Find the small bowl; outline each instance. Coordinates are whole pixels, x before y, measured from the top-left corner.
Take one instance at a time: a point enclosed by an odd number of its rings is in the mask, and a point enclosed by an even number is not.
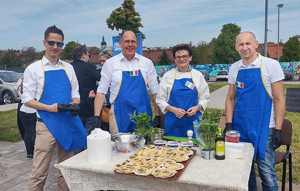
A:
[[[130,152],[138,148],[143,147],[145,143],[145,139],[143,137],[136,135],[128,133],[119,133],[112,136],[112,141],[116,142],[115,143],[115,147],[117,151],[122,152]]]
[[[182,147],[192,147],[193,145],[193,143],[191,142],[181,142],[180,145]]]
[[[179,143],[175,141],[168,141],[167,144],[167,146],[172,147],[178,147],[179,145]]]
[[[156,140],[153,142],[155,146],[163,146],[167,144],[167,141],[159,139],[160,140]]]

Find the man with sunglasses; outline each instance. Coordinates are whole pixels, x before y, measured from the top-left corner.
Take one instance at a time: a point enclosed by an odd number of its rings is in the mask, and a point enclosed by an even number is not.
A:
[[[37,109],[36,138],[32,170],[32,174],[30,182],[30,191],[43,191],[52,157],[57,150],[58,163],[72,156],[74,152],[82,150],[86,147],[86,138],[87,134],[85,129],[78,116],[74,116],[70,111],[65,111],[66,107],[60,107],[68,104],[72,104],[70,108],[76,108],[76,104],[79,104],[80,100],[78,82],[73,67],[69,64],[59,59],[62,52],[64,36],[63,31],[55,26],[51,26],[46,29],[43,42],[45,49],[45,54],[42,59],[33,63],[26,68],[24,75],[22,101],[26,107]],[[63,177],[59,173],[58,180],[58,190],[69,190]]]

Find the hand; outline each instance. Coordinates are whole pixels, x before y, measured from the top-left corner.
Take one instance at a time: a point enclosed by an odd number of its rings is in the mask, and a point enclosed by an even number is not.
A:
[[[96,116],[95,116],[88,118],[85,124],[86,128],[90,131],[89,132],[94,129],[97,128],[101,128],[102,124],[102,122],[100,118],[101,117]]]
[[[79,104],[58,104],[58,106],[57,107],[59,112],[63,112],[70,111],[72,115],[78,115],[80,107],[79,108]]]
[[[56,102],[55,104],[49,105],[48,106],[47,111],[50,112],[58,112],[58,105]]]
[[[170,111],[175,114],[176,117],[178,118],[182,118],[186,113],[187,112],[183,109],[171,106]]]
[[[91,90],[89,93],[88,97],[91,98],[95,98],[96,95],[94,90]]]
[[[71,114],[74,116],[79,114],[79,110],[80,110],[79,104],[71,104],[70,109]]]
[[[226,122],[225,127],[223,131],[223,137],[225,137],[226,132],[231,130],[232,128],[232,123],[227,123]]]
[[[194,106],[190,108],[189,108],[186,113],[188,116],[194,116],[195,115],[198,110],[199,112],[199,106]]]
[[[275,128],[271,131],[273,131],[272,134],[272,145],[274,150],[278,148],[281,144],[281,130],[279,129],[275,129]]]

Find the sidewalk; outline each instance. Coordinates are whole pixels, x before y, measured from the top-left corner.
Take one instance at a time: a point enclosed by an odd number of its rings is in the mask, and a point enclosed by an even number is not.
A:
[[[6,142],[0,142],[0,191],[25,191],[29,190],[28,187],[29,179],[31,172],[32,160],[26,159],[25,147],[22,141],[16,143]],[[54,167],[50,169],[48,178],[45,189],[45,191],[52,191],[57,190],[55,181],[54,176],[58,171]]]

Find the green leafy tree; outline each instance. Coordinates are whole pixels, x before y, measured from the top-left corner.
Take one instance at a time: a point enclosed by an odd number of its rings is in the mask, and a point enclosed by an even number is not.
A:
[[[296,36],[290,38],[289,39],[284,45],[283,50],[283,54],[280,60],[283,61],[300,61],[300,42]]]
[[[209,44],[205,42],[201,42],[197,45],[198,46],[192,47],[192,63],[195,64],[208,64],[212,62],[211,60],[212,54],[212,46]]]
[[[127,30],[131,30],[136,33],[140,32],[138,28],[143,27],[139,13],[137,12],[136,11],[134,6],[135,4],[134,0],[124,0],[121,7],[118,8],[112,11],[111,15],[107,18],[106,22],[109,28],[113,30],[116,29],[117,31],[121,30],[121,32]],[[145,36],[142,32],[142,37],[145,38]]]
[[[166,50],[163,50],[161,54],[161,56],[160,60],[158,64],[161,65],[167,65],[172,63],[168,56],[166,52]]]
[[[75,48],[79,45],[78,43],[74,41],[71,41],[67,43],[63,51],[62,55],[62,59],[68,60],[72,60],[72,55]]]
[[[8,49],[8,50],[4,52],[3,56],[0,61],[1,67],[1,68],[6,69],[7,69],[20,66],[21,64],[18,51],[13,49]]]
[[[233,24],[229,23],[231,24],[227,24],[223,25],[221,32],[213,44],[213,54],[212,58],[214,63],[220,63],[218,64],[225,63],[230,64],[239,59],[239,55],[236,51],[234,47],[235,43],[235,39],[238,34],[240,33],[241,29],[238,25]]]

